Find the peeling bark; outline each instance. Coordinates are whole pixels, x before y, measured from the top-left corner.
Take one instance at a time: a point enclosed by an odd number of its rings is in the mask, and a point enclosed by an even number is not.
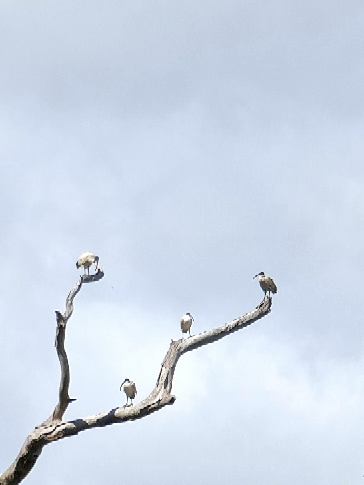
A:
[[[14,485],[19,483],[24,479],[34,466],[44,446],[51,442],[75,435],[86,430],[139,419],[149,415],[175,402],[176,397],[171,394],[174,372],[179,358],[186,353],[218,340],[236,331],[246,327],[265,316],[271,311],[272,301],[271,297],[267,297],[252,311],[224,325],[188,338],[172,341],[162,363],[156,385],[148,397],[136,405],[128,407],[117,407],[99,414],[71,421],[63,421],[63,416],[71,400],[68,393],[70,380],[69,365],[64,345],[66,325],[73,312],[73,300],[81,288],[83,283],[97,281],[105,275],[100,268],[96,275],[83,275],[75,287],[69,294],[66,301],[66,310],[64,314],[57,312],[56,348],[61,367],[61,379],[59,393],[59,401],[50,417],[32,432],[25,441],[17,457],[13,463],[0,477],[0,485]]]

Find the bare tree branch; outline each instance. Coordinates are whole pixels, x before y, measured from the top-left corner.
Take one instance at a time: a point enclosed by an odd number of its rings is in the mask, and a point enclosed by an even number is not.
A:
[[[51,442],[75,435],[85,430],[140,419],[175,402],[176,398],[171,392],[174,373],[178,360],[183,354],[218,340],[236,331],[246,327],[265,316],[271,311],[272,299],[267,297],[252,311],[224,325],[189,338],[172,341],[163,361],[156,385],[148,397],[136,405],[128,407],[117,407],[107,412],[71,421],[62,421],[63,415],[70,401],[68,394],[69,380],[69,369],[67,357],[64,348],[64,335],[67,322],[73,312],[73,300],[84,282],[91,282],[92,276],[83,276],[76,286],[70,293],[66,302],[66,311],[64,315],[57,311],[57,326],[56,345],[61,367],[61,382],[59,396],[59,401],[51,417],[34,430],[27,438],[14,462],[0,477],[0,485],[14,485],[20,483],[32,469],[44,446]]]
[[[66,309],[64,315],[60,312],[56,310],[57,327],[56,334],[55,345],[61,368],[61,376],[59,392],[59,401],[54,410],[52,415],[42,424],[46,426],[56,421],[61,421],[66,410],[69,404],[76,399],[70,399],[68,392],[70,381],[70,375],[68,359],[64,346],[66,327],[68,321],[72,315],[74,307],[73,304],[74,299],[80,290],[83,283],[98,281],[105,275],[100,266],[97,272],[95,275],[86,275],[82,276],[76,285],[69,294],[66,300]]]
[[[56,334],[55,345],[61,368],[61,375],[59,393],[59,401],[50,417],[30,434],[24,443],[16,459],[13,463],[0,477],[0,485],[4,484],[18,484],[25,478],[34,466],[45,444],[42,435],[39,431],[56,422],[60,422],[68,406],[75,399],[70,399],[68,393],[70,381],[70,374],[68,360],[64,345],[66,326],[74,310],[73,302],[75,297],[81,289],[83,283],[98,281],[104,276],[103,270],[99,266],[97,273],[93,275],[87,275],[81,276],[75,287],[70,292],[66,300],[66,309],[64,314],[56,310],[57,329]]]

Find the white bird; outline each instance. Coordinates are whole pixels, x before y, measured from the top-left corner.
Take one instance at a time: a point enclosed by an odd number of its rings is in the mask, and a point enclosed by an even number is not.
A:
[[[126,406],[128,406],[128,401],[130,397],[131,403],[130,405],[134,404],[132,402],[132,401],[135,397],[137,393],[136,387],[135,383],[127,378],[123,381],[123,382],[120,387],[120,392],[122,387],[127,397],[127,401],[125,405]]]
[[[189,336],[191,336],[190,331],[192,324],[192,323],[194,319],[192,315],[188,312],[187,313],[183,315],[180,322],[181,326],[182,333],[186,333],[189,332]]]
[[[255,275],[253,279],[257,277],[258,277],[259,283],[261,287],[265,294],[266,295],[268,291],[268,297],[270,293],[274,293],[273,294],[277,293],[277,287],[272,278],[268,276],[265,275],[264,272],[261,272],[256,275]]]
[[[96,271],[98,269],[99,257],[90,252],[86,252],[82,254],[81,255],[76,263],[76,267],[79,268],[82,266],[84,267],[84,275],[86,272],[86,268],[89,275],[89,269],[92,264],[95,264]]]

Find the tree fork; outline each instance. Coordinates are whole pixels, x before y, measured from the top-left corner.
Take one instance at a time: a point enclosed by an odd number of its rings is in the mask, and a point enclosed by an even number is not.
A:
[[[188,338],[175,341],[171,341],[169,348],[163,360],[155,388],[151,392],[149,396],[138,404],[130,407],[117,407],[107,412],[71,421],[63,421],[63,416],[69,404],[74,400],[69,397],[70,372],[67,355],[64,347],[66,326],[73,312],[73,300],[81,288],[82,284],[99,280],[105,275],[100,267],[95,275],[84,275],[70,292],[66,300],[66,309],[64,314],[56,310],[57,326],[55,344],[61,368],[61,375],[59,391],[59,400],[51,416],[33,431],[26,439],[18,455],[12,464],[0,477],[0,485],[17,485],[24,479],[33,468],[45,445],[57,440],[76,435],[85,430],[141,419],[175,402],[176,398],[171,392],[175,368],[180,357],[184,354],[203,346],[214,342],[232,333],[248,326],[270,313],[272,305],[272,299],[268,296],[252,311],[228,323],[213,329]]]

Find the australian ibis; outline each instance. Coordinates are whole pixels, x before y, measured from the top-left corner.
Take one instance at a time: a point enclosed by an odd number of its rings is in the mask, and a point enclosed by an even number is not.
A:
[[[189,313],[187,311],[187,313],[183,315],[180,322],[181,326],[182,333],[186,333],[189,332],[189,336],[191,336],[190,331],[192,324],[193,320],[194,320],[193,316]]]
[[[137,393],[136,386],[134,382],[127,378],[123,381],[123,382],[120,387],[120,392],[122,387],[127,397],[127,401],[125,405],[126,406],[128,406],[128,401],[130,397],[131,404],[129,405],[132,405],[132,401],[135,397]]]
[[[272,292],[273,294],[277,293],[277,287],[272,278],[268,276],[266,276],[264,272],[261,272],[256,275],[255,275],[253,279],[257,277],[260,285],[265,294],[265,296],[268,292],[268,297]]]
[[[89,275],[89,269],[92,264],[95,264],[96,271],[98,269],[99,257],[90,252],[86,252],[82,254],[81,255],[76,263],[76,267],[79,268],[82,266],[84,267],[84,271],[86,274],[86,268]]]

